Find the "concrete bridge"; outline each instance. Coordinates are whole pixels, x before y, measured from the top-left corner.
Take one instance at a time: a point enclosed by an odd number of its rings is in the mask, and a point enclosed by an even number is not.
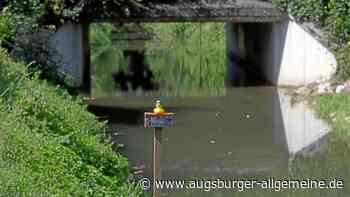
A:
[[[91,73],[89,37],[89,24],[96,22],[207,22],[213,21],[226,23],[226,85],[231,86],[246,75],[239,59],[248,59],[250,64],[254,65],[254,70],[271,85],[290,85],[298,86],[313,82],[324,77],[329,77],[335,72],[336,62],[332,53],[307,30],[288,17],[287,14],[274,7],[271,2],[260,0],[237,0],[211,1],[207,2],[203,1],[189,1],[173,4],[149,4],[146,8],[131,12],[126,8],[122,13],[114,12],[107,16],[99,16],[93,13],[88,13],[81,24],[65,24],[57,31],[54,42],[62,56],[64,62],[60,69],[67,74],[72,86],[83,89],[89,93],[91,87],[90,82]]]
[[[182,22],[187,21],[194,22],[205,21],[203,22],[213,21],[260,22],[272,22],[280,20],[287,17],[285,13],[282,12],[271,4],[269,1],[263,0],[196,0],[188,1],[171,1],[175,3],[148,3],[145,7],[131,11],[127,7],[121,12],[114,12],[107,16],[103,16],[92,13],[88,13],[85,20],[97,22],[102,21],[107,21],[116,22],[114,21],[133,22]]]
[[[95,17],[92,12],[86,19],[84,23],[78,24],[66,24],[59,29],[54,39],[65,63],[61,68],[71,79],[71,85],[89,92],[91,72],[89,38],[89,23],[98,22],[204,22],[214,21],[226,23],[226,86],[234,86],[245,74],[240,59],[248,59],[260,76],[274,86],[283,85],[298,86],[314,82],[321,78],[330,76],[335,72],[336,62],[332,53],[308,30],[294,21],[267,1],[249,0],[227,0],[220,3],[154,4],[152,8],[146,12],[131,12],[125,11],[124,15],[117,13],[109,17]],[[312,112],[302,103],[292,106],[290,95],[280,90],[267,91],[260,88],[257,95],[251,90],[244,88],[232,91],[233,95],[225,97],[221,116],[231,123],[241,125],[240,129],[231,129],[237,125],[227,125],[227,134],[215,133],[227,143],[219,143],[238,151],[231,154],[236,156],[241,161],[245,158],[241,150],[246,149],[239,146],[235,147],[235,143],[240,144],[242,139],[253,131],[258,131],[254,138],[264,142],[255,144],[260,145],[267,142],[271,144],[275,143],[283,146],[288,154],[294,154],[322,141],[330,130],[320,121],[316,120]],[[202,158],[198,159],[201,164],[197,169],[198,163],[191,163],[194,157],[201,157],[202,150],[187,155],[189,162],[184,163],[176,157],[170,158],[164,165],[166,173],[179,175],[180,168],[184,174],[213,172],[222,175],[236,175],[242,173],[241,169],[234,169],[232,163],[227,164],[222,162],[227,160],[214,152],[216,157],[206,163]],[[203,135],[202,131],[209,128],[211,132],[219,128],[210,126],[221,123],[218,118],[212,117],[216,121],[210,121],[210,114],[204,116],[213,124],[203,125],[203,119],[197,120],[193,114],[190,127],[181,128],[184,135],[174,132],[167,132],[172,135],[176,147],[180,143],[186,147],[182,136],[186,135],[187,145],[192,148],[197,142],[202,149],[202,141],[198,140],[198,136],[213,136],[215,132],[210,135]],[[130,157],[132,162],[139,161],[147,161],[147,148],[139,148],[139,143],[134,143],[135,137],[150,132],[140,132],[138,123],[136,123],[135,135],[129,133],[131,137],[130,149],[136,157]],[[132,121],[132,118],[143,117],[144,109],[139,114],[131,109],[131,116],[120,117],[112,114],[110,118]],[[248,121],[242,121],[242,113],[253,112],[253,121],[260,119],[260,123]],[[108,100],[96,100],[106,106],[111,101],[113,106],[119,103]],[[100,111],[117,111],[111,106],[107,106]],[[250,146],[245,150],[265,150],[266,146],[254,149]],[[196,111],[186,106],[186,115]],[[188,116],[184,116],[182,126],[188,124]],[[268,137],[270,135],[269,131],[273,131],[271,137],[274,141],[270,143]],[[142,136],[136,139],[151,139],[146,136]],[[261,131],[265,132],[264,138],[260,139]],[[127,113],[128,108],[122,108],[123,114]],[[213,151],[217,146],[211,146],[209,150]],[[288,163],[288,158],[283,158],[283,162]],[[270,163],[266,165],[261,167],[271,167]],[[255,169],[243,169],[243,171],[250,171]],[[167,155],[176,155],[177,151]],[[181,115],[181,109],[176,113]],[[212,161],[218,162],[214,166]],[[253,162],[254,167],[257,163]]]

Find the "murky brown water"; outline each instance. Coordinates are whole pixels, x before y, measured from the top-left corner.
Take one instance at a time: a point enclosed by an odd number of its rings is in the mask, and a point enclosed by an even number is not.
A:
[[[167,179],[188,179],[196,177],[228,177],[264,175],[268,175],[278,171],[283,171],[287,169],[289,155],[287,139],[278,97],[277,89],[272,87],[260,88],[241,88],[227,89],[225,96],[213,97],[161,97],[163,103],[167,110],[176,113],[174,127],[163,130],[161,155],[162,169],[162,178]],[[122,97],[111,97],[99,98],[91,104],[91,110],[98,115],[108,118],[110,122],[111,133],[115,142],[126,145],[119,150],[128,157],[132,166],[144,166],[142,177],[152,177],[152,129],[144,129],[143,124],[144,112],[151,110],[157,97],[147,96],[124,96]]]

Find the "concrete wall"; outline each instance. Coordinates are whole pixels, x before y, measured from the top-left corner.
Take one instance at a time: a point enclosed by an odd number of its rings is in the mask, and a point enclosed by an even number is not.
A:
[[[53,43],[56,47],[58,52],[58,56],[60,59],[62,65],[59,70],[66,78],[68,83],[73,87],[81,87],[83,84],[84,61],[83,26],[79,24],[71,24],[69,23],[62,26],[56,33],[53,39]]]
[[[327,78],[334,74],[336,67],[336,61],[334,55],[324,46],[309,33],[298,24],[290,20],[273,23],[244,23],[240,25],[244,32],[246,58],[254,67],[255,72],[264,77],[270,84],[277,85],[290,85],[295,86],[302,85],[314,82],[321,78]],[[232,38],[238,35],[228,33],[227,45],[237,45]],[[236,25],[227,25],[233,27]],[[234,30],[227,29],[233,32]],[[240,38],[235,39],[239,40]]]
[[[313,111],[304,103],[302,102],[291,105],[291,96],[287,95],[287,90],[279,89],[278,92],[278,99],[275,105],[278,113],[275,113],[276,123],[283,124],[276,127],[280,129],[280,126],[283,126],[282,130],[284,130],[286,140],[287,148],[290,154],[294,154],[302,151],[308,153],[318,150],[319,146],[330,131],[330,129],[326,123],[321,120],[316,118]],[[274,131],[279,134],[279,130]],[[282,121],[279,120],[282,116]]]
[[[265,70],[266,75],[274,84],[281,85],[302,85],[314,82],[320,78],[329,77],[336,71],[336,61],[334,55],[324,46],[309,33],[306,31],[299,25],[293,21],[289,20],[267,26],[266,27],[267,32],[266,41],[267,50],[264,51],[264,57],[263,62],[267,66]],[[265,27],[261,29],[264,31]]]

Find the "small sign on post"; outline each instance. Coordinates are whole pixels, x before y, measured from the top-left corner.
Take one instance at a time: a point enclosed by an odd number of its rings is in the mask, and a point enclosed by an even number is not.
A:
[[[171,127],[173,124],[173,113],[165,113],[161,115],[158,115],[154,113],[146,112],[145,113],[145,128],[154,128],[161,127],[159,128],[167,127]]]
[[[160,180],[161,178],[161,166],[160,162],[161,140],[161,136],[162,128],[165,127],[169,127],[173,125],[173,119],[174,113],[166,113],[159,100],[157,100],[156,103],[155,107],[152,112],[145,112],[145,116],[144,123],[145,128],[154,128],[153,139],[153,197],[160,197],[161,195],[160,191],[156,186],[156,181]]]

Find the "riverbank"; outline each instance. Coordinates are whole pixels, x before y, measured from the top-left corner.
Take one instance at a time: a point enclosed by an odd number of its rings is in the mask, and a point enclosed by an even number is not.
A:
[[[328,125],[332,128],[331,137],[331,141],[339,141],[340,143],[339,145],[343,144],[347,149],[347,151],[350,151],[350,104],[349,106],[350,100],[350,93],[328,93],[330,94],[325,94],[313,97],[312,99],[313,101],[312,106],[315,111],[319,117],[326,121]]]
[[[89,113],[79,99],[71,96],[64,90],[38,78],[36,73],[29,73],[24,63],[12,59],[4,49],[0,49],[0,142],[0,196],[7,196],[129,196],[139,196],[140,192],[132,182],[127,159],[112,150],[112,145],[108,143],[103,135],[105,128],[105,123],[100,123],[93,114]]]

